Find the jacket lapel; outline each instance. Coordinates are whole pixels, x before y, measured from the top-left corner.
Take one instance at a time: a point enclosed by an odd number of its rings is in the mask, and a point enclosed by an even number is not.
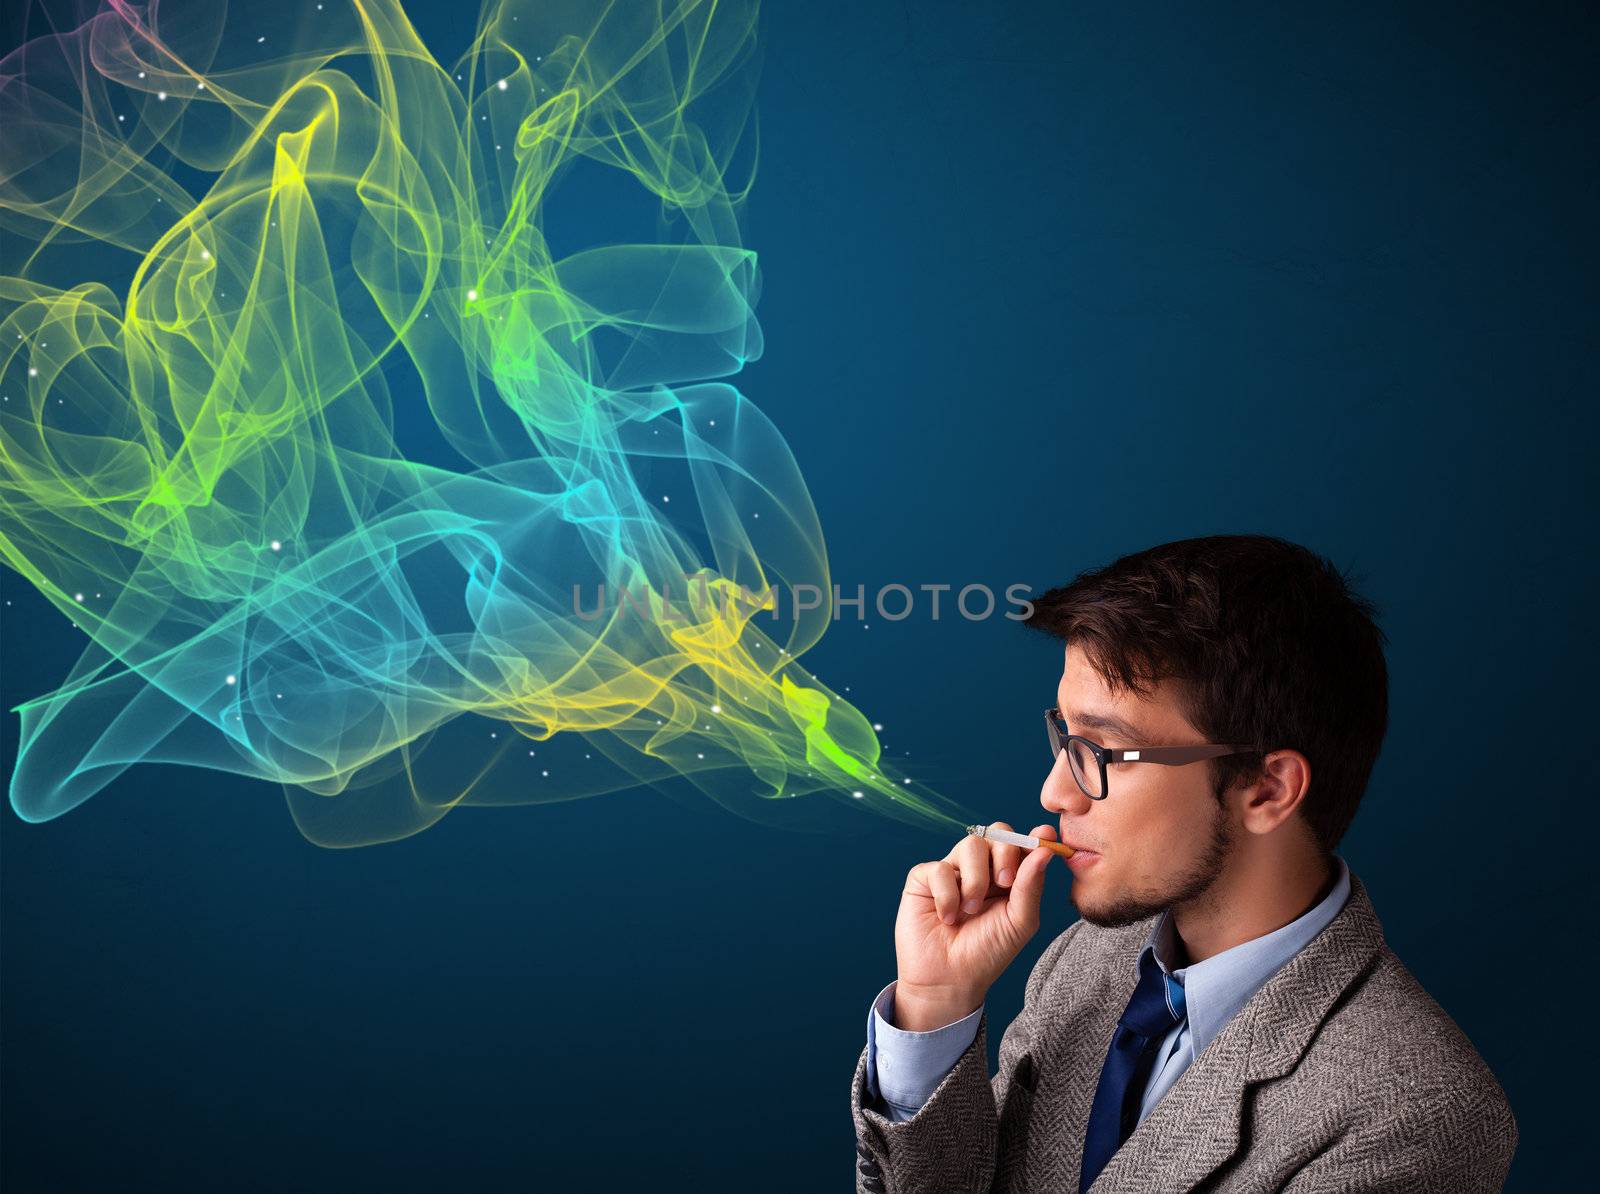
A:
[[[1106,1166],[1091,1188],[1093,1192],[1185,1189],[1201,1180],[1234,1154],[1239,1147],[1245,1094],[1252,1085],[1284,1075],[1297,1064],[1317,1029],[1341,994],[1370,964],[1383,943],[1381,928],[1362,884],[1352,874],[1350,895],[1344,908],[1315,938],[1270,978],[1170,1088]]]
[[[1155,918],[1149,918],[1132,926],[1100,932],[1104,957],[1087,959],[1062,981],[1067,985],[1059,1004],[1075,1008],[1070,1025],[1045,1037],[1051,1043],[1042,1068],[1042,1082],[1049,1081],[1051,1089],[1037,1093],[1036,1105],[1054,1106],[1051,1138],[1033,1159],[1034,1165],[1044,1164],[1046,1171],[1032,1173],[1031,1187],[1077,1194],[1088,1120],[1099,1077],[1116,1027],[1138,980],[1137,966],[1131,961],[1142,947]]]

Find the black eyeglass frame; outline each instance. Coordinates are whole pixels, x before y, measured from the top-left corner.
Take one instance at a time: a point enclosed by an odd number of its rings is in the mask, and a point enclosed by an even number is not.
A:
[[[1202,744],[1187,746],[1108,748],[1081,735],[1071,733],[1057,706],[1044,711],[1053,759],[1069,748],[1073,741],[1078,741],[1088,748],[1098,763],[1100,795],[1091,793],[1074,764],[1073,756],[1068,754],[1069,768],[1082,793],[1091,800],[1104,800],[1108,794],[1107,764],[1114,762],[1147,762],[1171,766],[1184,765],[1201,760],[1243,753],[1263,753],[1259,747],[1241,744]]]

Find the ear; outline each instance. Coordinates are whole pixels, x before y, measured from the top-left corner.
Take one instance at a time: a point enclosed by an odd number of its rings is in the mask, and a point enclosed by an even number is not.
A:
[[[1246,831],[1257,834],[1270,833],[1286,821],[1300,805],[1309,787],[1311,771],[1309,761],[1303,753],[1289,748],[1266,753],[1261,776],[1242,792],[1241,821]]]

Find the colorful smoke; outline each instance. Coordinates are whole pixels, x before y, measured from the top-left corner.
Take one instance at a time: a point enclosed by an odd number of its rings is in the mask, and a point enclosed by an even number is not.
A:
[[[776,426],[726,380],[761,353],[756,253],[742,246],[737,215],[755,175],[756,7],[745,3],[510,0],[485,6],[476,39],[455,66],[440,66],[394,0],[332,0],[293,8],[113,1],[97,11],[74,10],[0,62],[0,555],[88,635],[87,649],[59,689],[25,703],[10,800],[27,821],[57,818],[142,762],[176,763],[279,782],[306,838],[331,847],[387,841],[424,829],[454,807],[568,800],[682,777],[733,812],[780,825],[813,793],[941,831],[974,819],[890,764],[868,720],[798,663],[831,624],[831,601],[796,616],[780,599],[804,584],[832,593],[823,537],[804,479]],[[576,247],[557,214],[565,182],[583,196],[616,195],[616,237]],[[758,612],[776,591],[782,617]]]

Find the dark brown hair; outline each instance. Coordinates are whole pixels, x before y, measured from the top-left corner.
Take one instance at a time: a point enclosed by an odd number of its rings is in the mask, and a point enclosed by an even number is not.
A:
[[[1177,681],[1181,711],[1208,742],[1257,744],[1263,752],[1290,747],[1307,755],[1313,778],[1300,809],[1324,848],[1333,849],[1354,817],[1387,729],[1387,670],[1376,608],[1326,558],[1284,539],[1261,535],[1217,535],[1171,542],[1120,558],[1035,598],[1025,624],[1078,646],[1111,689],[1149,696],[1152,685],[1169,678]],[[1217,794],[1261,774],[1262,754],[1250,753],[1210,760]]]

